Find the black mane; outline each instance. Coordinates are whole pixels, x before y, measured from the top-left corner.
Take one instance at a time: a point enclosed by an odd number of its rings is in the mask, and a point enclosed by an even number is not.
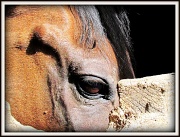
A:
[[[100,16],[102,24],[105,29],[107,36],[110,41],[112,45],[116,56],[118,61],[118,66],[120,70],[120,77],[121,79],[128,78],[134,78],[134,73],[131,61],[131,59],[133,59],[131,43],[130,32],[130,26],[128,18],[126,13],[122,6],[96,6]]]

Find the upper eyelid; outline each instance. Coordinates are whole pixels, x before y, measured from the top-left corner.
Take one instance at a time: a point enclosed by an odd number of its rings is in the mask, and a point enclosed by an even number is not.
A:
[[[91,81],[95,83],[95,82],[104,84],[105,85],[109,85],[107,81],[104,79],[95,75],[89,75],[79,74],[81,75],[76,75],[77,77],[77,79],[85,81]]]
[[[89,80],[85,81],[85,83],[86,83],[90,86],[98,86],[99,84],[105,86],[106,84],[102,82],[92,81],[87,81]],[[83,80],[83,82],[84,82],[84,81]]]
[[[104,70],[102,73],[98,71],[92,70],[91,69],[89,70],[83,69],[83,68],[80,63],[71,62],[68,68],[69,82],[72,83],[73,83],[79,79],[76,79],[84,76],[90,76],[94,77],[99,78],[108,85],[110,91],[115,91],[117,87],[117,82],[115,81],[117,81],[116,77],[115,80],[113,76],[112,78],[112,75],[108,75],[104,74]]]
[[[91,85],[101,84],[105,86],[109,85],[101,79],[97,80],[98,79],[89,79],[83,78],[85,79],[81,79],[81,81],[86,83],[90,85],[93,84]]]
[[[76,73],[78,72],[74,73],[76,72],[70,72],[69,75],[69,82],[71,83],[75,83],[79,81],[77,80],[81,80],[79,79],[84,77],[85,79],[85,77],[98,78],[101,80],[102,80],[103,84],[109,87],[109,90],[113,89],[113,82],[112,84],[111,80],[105,78],[107,77],[103,77],[96,75],[88,73]]]

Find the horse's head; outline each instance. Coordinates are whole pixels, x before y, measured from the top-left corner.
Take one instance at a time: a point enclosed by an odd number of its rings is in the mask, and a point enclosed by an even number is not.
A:
[[[29,125],[41,130],[50,131],[105,131],[109,121],[108,117],[111,110],[119,105],[119,100],[116,87],[118,81],[122,78],[129,78],[134,76],[130,61],[126,29],[124,18],[126,19],[124,12],[119,15],[106,12],[105,8],[100,6],[96,8],[92,6],[18,6],[7,9],[6,26],[6,75],[7,79],[6,92],[6,100],[10,103],[13,116],[20,122],[25,125]],[[116,37],[116,29],[119,30]],[[123,24],[117,25],[118,21]],[[107,18],[111,19],[106,22]]]

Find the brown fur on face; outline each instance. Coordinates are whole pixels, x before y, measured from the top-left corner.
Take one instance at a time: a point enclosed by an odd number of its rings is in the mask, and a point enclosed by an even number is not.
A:
[[[33,126],[34,128],[46,131],[105,131],[108,125],[108,119],[109,113],[114,107],[118,106],[118,97],[116,89],[116,85],[119,80],[117,62],[112,48],[107,38],[104,42],[98,40],[98,37],[94,37],[96,44],[93,49],[86,48],[86,45],[82,45],[78,43],[78,39],[80,36],[80,28],[75,16],[67,6],[51,6],[29,7],[19,6],[14,10],[15,16],[6,19],[6,96],[6,100],[10,103],[12,114],[18,121],[25,125]],[[101,78],[106,80],[112,93],[112,99],[107,99],[102,98],[91,100],[80,95],[74,83],[69,80],[73,75],[71,74],[93,76]]]

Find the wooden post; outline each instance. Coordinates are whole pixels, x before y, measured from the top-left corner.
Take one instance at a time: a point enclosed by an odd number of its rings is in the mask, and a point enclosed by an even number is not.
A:
[[[126,79],[119,81],[118,86],[118,91],[120,99],[120,107],[112,111],[109,118],[110,119],[108,131],[175,131],[175,87],[174,89],[175,84],[174,82],[175,78],[173,72],[172,74],[165,74],[147,77],[134,79]]]

